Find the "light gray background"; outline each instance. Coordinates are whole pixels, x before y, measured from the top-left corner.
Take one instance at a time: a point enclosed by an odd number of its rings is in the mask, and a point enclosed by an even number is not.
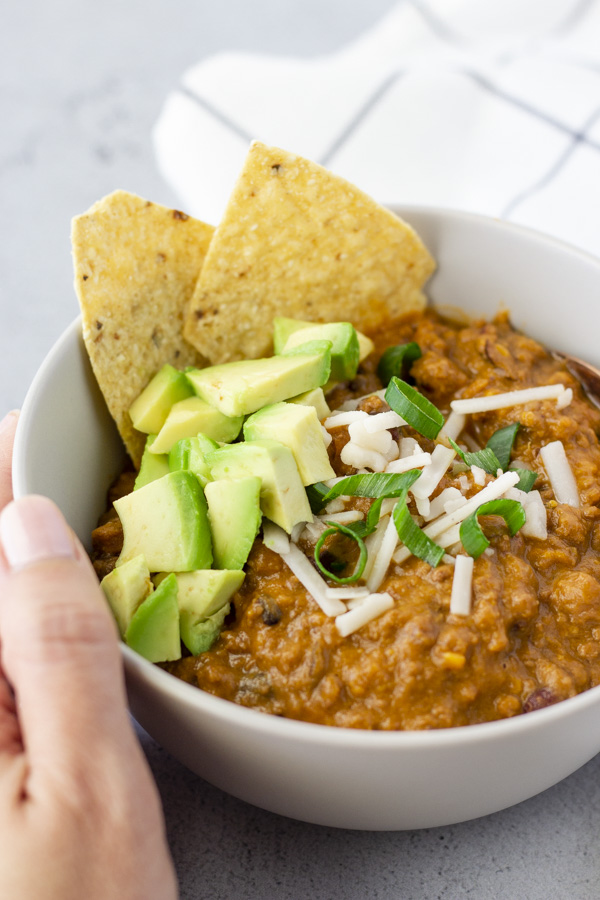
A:
[[[391,0],[110,0],[4,0],[0,28],[0,410],[20,405],[32,376],[55,339],[78,312],[72,288],[69,236],[69,218],[118,186],[167,204],[178,203],[154,165],[149,133],[167,93],[188,65],[219,50],[236,49],[306,56],[332,51],[354,37],[392,6]],[[410,900],[465,897],[590,900],[600,896],[600,756],[552,790],[515,808],[478,821],[450,827],[405,833],[348,832],[293,822],[249,806],[226,795],[192,775],[141,732],[139,733],[164,800],[168,832],[184,898],[221,898],[227,900],[404,898]]]

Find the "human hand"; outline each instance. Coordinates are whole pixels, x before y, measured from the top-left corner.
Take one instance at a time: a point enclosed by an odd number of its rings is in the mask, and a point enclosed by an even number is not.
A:
[[[55,506],[46,498],[30,497],[12,502],[11,461],[17,414],[10,414],[0,424],[0,803],[0,897],[14,900],[173,900],[178,894],[157,791],[128,717],[116,630],[87,556]]]

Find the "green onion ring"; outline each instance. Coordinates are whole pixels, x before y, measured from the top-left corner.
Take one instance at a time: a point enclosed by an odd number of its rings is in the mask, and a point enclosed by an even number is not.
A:
[[[323,575],[339,584],[349,584],[358,581],[363,574],[367,561],[368,555],[366,547],[361,537],[354,531],[348,527],[339,523],[331,522],[326,523],[329,527],[320,537],[315,547],[314,554],[315,563],[320,571]],[[329,536],[339,532],[357,542],[360,552],[358,563],[353,574],[344,578],[339,577],[325,568],[321,562],[319,554],[325,540]]]
[[[440,412],[424,395],[408,384],[394,375],[390,381],[385,394],[385,399],[391,409],[397,413],[420,434],[433,440],[437,437],[444,423],[444,418]]]
[[[478,521],[478,517],[484,515],[496,515],[503,518],[508,528],[510,535],[514,536],[521,527],[525,524],[526,516],[523,506],[519,501],[504,498],[490,501],[481,505],[478,509],[460,524],[460,539],[466,552],[476,560],[491,544],[485,536]]]

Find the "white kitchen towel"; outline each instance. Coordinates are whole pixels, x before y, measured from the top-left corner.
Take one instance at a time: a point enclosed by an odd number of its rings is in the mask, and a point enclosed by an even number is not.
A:
[[[500,217],[545,231],[600,256],[600,0],[402,0],[366,34],[336,54],[308,60],[227,52],[204,60],[184,73],[179,87],[170,94],[154,131],[155,148],[160,169],[188,212],[217,224],[251,141],[255,138],[314,159],[353,182],[381,202],[453,207]]]

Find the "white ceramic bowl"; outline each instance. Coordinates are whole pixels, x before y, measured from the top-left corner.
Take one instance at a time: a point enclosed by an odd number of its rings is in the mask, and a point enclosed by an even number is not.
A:
[[[145,729],[189,768],[224,790],[257,806],[312,823],[359,829],[384,830],[439,826],[488,814],[531,797],[565,777],[600,751],[600,687],[551,707],[508,720],[439,731],[385,733],[333,728],[271,717],[209,695],[170,676],[124,647],[123,653],[132,713]],[[595,325],[600,297],[600,261],[531,231],[474,215],[434,209],[405,208],[399,212],[416,227],[440,265],[428,291],[435,304],[459,307],[467,312],[491,317],[502,304],[510,309],[515,324],[546,344],[599,364],[600,354]],[[56,344],[34,380],[23,409],[15,448],[14,487],[17,497],[32,491],[55,499],[85,544],[105,503],[105,489],[121,467],[125,454],[93,380],[75,321]]]

